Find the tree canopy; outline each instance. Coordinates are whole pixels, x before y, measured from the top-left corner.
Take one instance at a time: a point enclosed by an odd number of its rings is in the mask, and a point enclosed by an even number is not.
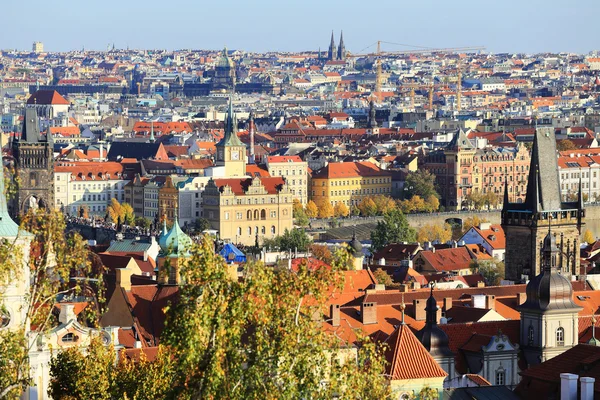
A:
[[[435,175],[424,169],[420,169],[413,172],[409,172],[406,178],[404,186],[404,199],[410,199],[414,196],[419,196],[423,199],[427,199],[431,196],[439,198],[435,185]]]
[[[375,251],[376,251],[391,243],[396,243],[405,241],[410,242],[414,242],[416,239],[416,233],[414,229],[410,227],[408,221],[403,213],[398,209],[393,209],[385,214],[383,221],[378,221],[376,228],[371,234],[372,245]]]

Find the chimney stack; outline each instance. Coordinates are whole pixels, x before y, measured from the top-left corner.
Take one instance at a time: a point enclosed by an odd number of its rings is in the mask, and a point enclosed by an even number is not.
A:
[[[334,306],[333,303],[330,307],[330,311],[331,321],[332,326],[336,327],[340,326],[341,319],[340,316],[340,305],[335,304]]]
[[[362,322],[364,325],[377,323],[377,303],[373,302],[363,302],[361,305],[361,310]]]
[[[486,295],[485,302],[485,308],[491,310],[495,310],[495,295]]]
[[[76,319],[76,316],[74,312],[74,304],[66,303],[61,303],[60,306],[59,322],[62,324],[66,324],[70,321]]]
[[[415,320],[419,321],[423,321],[426,320],[426,313],[425,309],[426,305],[426,301],[423,299],[414,299],[413,302],[414,312],[414,316]]]
[[[405,293],[408,292],[408,286],[405,284],[401,284],[399,290],[401,293]]]
[[[132,272],[130,269],[124,268],[117,268],[116,271],[116,281],[117,287],[119,287],[123,289],[128,291],[131,290],[131,280]]]
[[[443,299],[443,306],[444,312],[446,312],[452,308],[453,304],[453,300],[451,297],[447,297]]]
[[[577,400],[578,389],[577,386],[578,375],[569,373],[561,373],[560,376],[561,381],[561,385],[560,392],[561,390],[560,399],[563,400]]]
[[[595,378],[589,377],[581,377],[580,380],[580,384],[581,400],[593,400],[594,398],[594,388]]]

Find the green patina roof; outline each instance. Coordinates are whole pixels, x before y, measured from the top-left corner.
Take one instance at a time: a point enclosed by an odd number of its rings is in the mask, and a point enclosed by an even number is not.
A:
[[[189,251],[190,247],[191,249],[192,242],[191,238],[181,230],[176,217],[170,232],[169,230],[165,235],[164,230],[159,239],[159,244],[163,253],[166,255],[177,254],[183,254]]]
[[[225,122],[225,130],[224,137],[215,146],[246,146],[241,141],[237,135],[237,120],[233,112],[232,101],[230,96],[227,116]]]

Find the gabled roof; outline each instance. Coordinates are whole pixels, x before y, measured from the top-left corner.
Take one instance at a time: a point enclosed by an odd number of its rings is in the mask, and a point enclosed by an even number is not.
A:
[[[32,105],[70,105],[69,101],[67,100],[55,90],[39,90],[32,94],[27,101],[27,104]]]
[[[448,375],[438,364],[420,342],[407,325],[401,324],[388,338],[386,342],[389,347],[386,349],[385,356],[389,364],[386,369],[388,379],[393,380],[421,379],[428,378],[444,378]]]
[[[374,176],[391,176],[390,172],[382,169],[373,163],[367,162],[339,162],[337,163],[330,163],[326,166],[313,173],[313,178],[327,178],[331,179],[340,178],[363,177]]]
[[[236,195],[245,195],[248,188],[252,183],[253,179],[251,178],[231,178],[229,179],[215,179],[214,182],[216,186],[220,188],[222,187],[229,186]],[[260,182],[264,187],[269,194],[275,194],[279,192],[279,188],[286,183],[282,177],[270,177],[268,178],[260,178]]]

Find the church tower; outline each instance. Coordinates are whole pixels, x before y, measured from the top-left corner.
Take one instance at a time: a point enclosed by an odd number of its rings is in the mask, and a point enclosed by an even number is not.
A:
[[[521,314],[520,341],[528,366],[536,365],[554,357],[568,350],[578,344],[578,314],[582,308],[576,305],[573,300],[573,289],[567,274],[563,274],[558,271],[558,263],[560,259],[560,251],[557,245],[556,237],[551,231],[552,223],[548,220],[548,230],[543,242],[541,254],[541,273],[529,281],[526,288],[527,300],[518,308]]]
[[[369,111],[366,134],[378,134],[379,130],[376,119],[376,111],[375,109],[373,100],[372,99],[369,103]]]
[[[343,38],[343,30],[340,34],[340,39],[337,56],[337,60],[344,61],[345,61],[346,57],[346,51]]]
[[[55,207],[54,198],[53,153],[53,140],[49,129],[45,137],[41,136],[36,108],[26,108],[21,137],[13,139],[12,148],[15,165],[16,192],[13,204],[13,216],[15,217],[31,208],[41,207],[50,209]]]
[[[225,167],[225,177],[241,177],[246,176],[246,168],[247,160],[245,144],[241,142],[237,134],[237,120],[232,108],[232,99],[230,98],[229,103],[229,107],[225,123],[225,130],[224,137],[215,145],[217,152],[216,165]]]
[[[541,244],[547,231],[547,226],[550,222],[553,230],[559,238],[558,242],[557,269],[570,280],[571,275],[579,275],[580,258],[579,249],[581,228],[584,224],[585,213],[580,187],[579,200],[574,202],[563,202],[561,198],[554,128],[536,128],[528,174],[528,182],[525,203],[508,203],[508,187],[505,187],[505,193],[501,219],[506,238],[505,270],[505,279],[517,282],[523,281],[541,273],[540,264]]]
[[[328,60],[335,60],[337,55],[336,51],[336,47],[334,38],[334,34],[333,31],[332,31],[330,43],[328,51]]]

